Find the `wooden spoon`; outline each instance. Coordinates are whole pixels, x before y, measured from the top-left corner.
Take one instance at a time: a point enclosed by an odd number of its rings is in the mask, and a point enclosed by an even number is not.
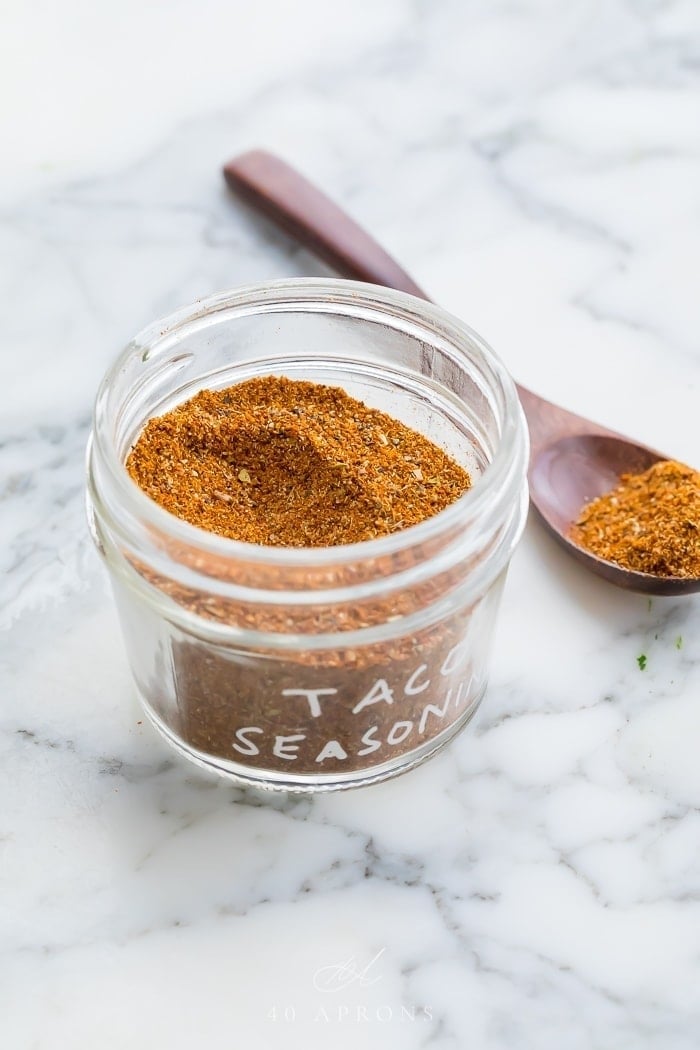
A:
[[[700,578],[665,577],[629,570],[590,553],[569,539],[569,532],[585,503],[614,489],[623,473],[641,473],[657,461],[670,458],[541,398],[518,384],[517,388],[529,427],[531,446],[529,477],[531,502],[548,530],[578,562],[617,586],[656,595],[686,594],[700,590]],[[222,169],[229,187],[345,277],[389,287],[428,300],[428,296],[380,245],[321,191],[285,162],[267,151],[255,150],[232,159]]]

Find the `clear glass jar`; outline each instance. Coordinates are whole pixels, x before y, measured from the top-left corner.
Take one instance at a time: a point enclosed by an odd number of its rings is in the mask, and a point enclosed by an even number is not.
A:
[[[216,295],[152,325],[132,341],[103,380],[97,398],[88,455],[88,511],[92,534],[109,570],[135,684],[147,715],[167,740],[185,757],[240,782],[289,790],[328,790],[366,784],[406,771],[444,746],[472,717],[485,691],[491,636],[506,570],[527,516],[527,432],[514,385],[491,349],[465,325],[435,306],[400,293],[342,280],[289,280]],[[146,421],[206,388],[221,388],[266,373],[335,385],[430,437],[472,473],[473,487],[451,506],[423,523],[372,541],[331,548],[274,548],[242,543],[208,533],[172,516],[143,493],[124,469],[125,458]]]

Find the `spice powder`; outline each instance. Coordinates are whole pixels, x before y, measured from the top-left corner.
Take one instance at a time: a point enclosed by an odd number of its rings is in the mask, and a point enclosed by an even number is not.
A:
[[[353,543],[386,535],[430,517],[457,499],[471,485],[468,473],[431,441],[381,411],[371,409],[338,388],[266,375],[220,391],[205,390],[163,416],[149,421],[127,460],[127,469],[140,487],[167,510],[190,523],[225,537],[263,545],[313,547]]]
[[[570,534],[574,542],[602,558],[630,570],[666,577],[687,578],[700,577],[700,473],[676,461],[658,461],[642,474],[623,474],[619,487],[585,505]]]
[[[204,594],[136,565],[137,571],[178,605],[202,618],[253,631],[301,635],[336,634],[335,648],[244,647],[180,635],[163,658],[159,680],[139,684],[161,721],[192,749],[252,767],[315,775],[370,768],[450,733],[470,715],[485,685],[485,649],[500,589],[497,585],[468,609],[456,602],[447,614],[407,634],[400,629],[401,620],[446,599],[463,581],[469,565],[453,566],[418,583],[347,605],[324,603],[323,589],[360,583],[357,564],[340,564],[316,574],[317,600],[312,606],[249,602]],[[471,486],[468,473],[431,441],[386,414],[370,408],[338,388],[266,376],[219,391],[205,390],[166,414],[148,422],[126,461],[130,475],[151,497],[176,516],[222,536],[269,546],[335,546],[384,536],[428,518],[453,502]],[[288,590],[295,588],[294,569],[266,567],[276,578],[250,580],[246,563],[209,557],[195,567],[212,576]],[[372,560],[371,575],[390,578],[431,554],[404,549]],[[383,641],[358,646],[343,645],[343,632],[398,623],[397,633]]]

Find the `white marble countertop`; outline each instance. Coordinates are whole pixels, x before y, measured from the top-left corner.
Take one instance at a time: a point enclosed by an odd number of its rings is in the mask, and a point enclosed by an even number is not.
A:
[[[2,185],[0,455],[1,513],[0,1042],[7,1050],[162,1048],[434,1048],[438,1050],[697,1050],[700,1031],[700,601],[653,600],[616,590],[580,570],[531,522],[512,566],[495,646],[491,687],[475,726],[427,766],[384,786],[324,798],[262,797],[236,789],[176,760],[143,721],[134,701],[107,580],[85,530],[82,456],[96,382],[119,348],[146,322],[211,291],[267,278],[318,273],[318,265],[228,197],[218,170],[228,156],[257,144],[278,150],[304,169],[369,227],[441,302],[483,333],[520,379],[546,396],[699,464],[700,314],[700,12],[694,0],[447,1],[376,0],[371,5],[164,3],[65,0],[61,5],[6,4]]]

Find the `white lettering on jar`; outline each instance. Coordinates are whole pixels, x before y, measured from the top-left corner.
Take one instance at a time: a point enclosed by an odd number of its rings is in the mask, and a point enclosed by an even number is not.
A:
[[[454,707],[458,708],[469,699],[470,696],[473,696],[474,690],[474,676],[470,673],[468,681],[461,681],[460,686],[454,699]]]
[[[408,680],[404,688],[405,695],[415,695],[421,693],[430,686],[430,679],[425,679],[420,685],[416,685],[416,679],[427,670],[427,664],[423,664],[415,670]]]
[[[382,678],[376,681],[365,697],[352,708],[353,714],[357,714],[366,707],[379,702],[384,702],[388,704],[392,704],[394,699],[393,694],[386,680]]]
[[[341,744],[337,739],[315,742],[305,732],[267,737],[265,730],[257,726],[244,726],[235,730],[232,747],[239,755],[254,758],[269,749],[278,760],[307,762],[311,760],[320,765],[331,760],[343,762],[351,758],[364,758],[388,748],[395,748],[409,740],[406,748],[419,745],[420,741],[410,742],[411,734],[430,740],[443,732],[445,726],[454,723],[475,700],[479,684],[468,664],[463,680],[448,689],[446,681],[434,703],[426,703],[416,710],[408,709],[401,713],[411,714],[412,718],[392,723],[377,711],[377,722],[364,730],[361,737]],[[424,693],[431,685],[427,664],[421,664],[406,678],[391,684],[384,678],[375,680],[372,686],[352,710],[355,715],[365,708],[382,703],[392,705],[394,709],[404,706],[402,691],[408,697]],[[331,723],[328,729],[332,732],[333,706],[323,705],[323,698],[337,695],[342,691],[335,688],[318,689],[290,689],[280,692],[284,697],[300,697],[311,718],[326,717]],[[451,649],[443,666],[450,668],[463,661],[464,645]]]
[[[233,743],[233,748],[241,754],[249,756],[254,756],[260,753],[259,749],[251,740],[247,739],[246,734],[256,733],[262,734],[264,729],[253,726],[240,728],[236,730],[235,737],[238,742]]]
[[[397,721],[392,727],[387,737],[387,744],[391,746],[395,746],[403,742],[411,732],[413,725],[413,721]]]
[[[418,730],[422,735],[425,731],[429,715],[432,714],[438,718],[443,719],[447,713],[452,697],[452,688],[447,693],[443,707],[441,708],[435,705],[429,704],[423,709],[419,722]]]
[[[296,734],[287,736],[276,736],[273,748],[273,753],[276,757],[292,761],[296,759],[299,748],[297,741],[302,741],[306,739],[305,734]]]
[[[376,726],[370,726],[366,733],[363,733],[360,742],[366,745],[358,751],[358,755],[369,755],[381,748],[382,742],[381,740],[374,740],[373,737],[376,736],[378,727]]]
[[[325,695],[332,695],[337,694],[338,690],[334,688],[328,688],[326,689],[311,690],[305,689],[286,689],[282,691],[282,696],[302,696],[307,699],[312,717],[320,717],[322,713],[319,698]]]
[[[467,655],[467,651],[464,642],[460,642],[449,651],[439,672],[443,676],[450,674],[458,667],[460,663]]]
[[[363,735],[360,742],[365,746],[358,751],[358,756],[363,756],[368,755],[379,749],[381,746],[381,741],[372,738],[376,735],[378,729],[377,725],[372,725]]]
[[[321,763],[329,758],[333,758],[341,760],[347,759],[347,753],[337,740],[329,740],[315,759],[316,763]]]

